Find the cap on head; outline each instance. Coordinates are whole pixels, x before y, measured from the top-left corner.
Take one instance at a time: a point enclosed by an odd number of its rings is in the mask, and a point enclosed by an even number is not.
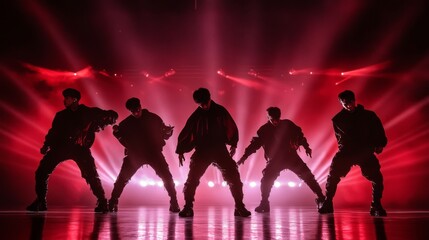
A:
[[[344,100],[348,102],[353,101],[355,101],[355,94],[350,90],[346,90],[342,92],[338,95],[338,97],[340,100]]]
[[[75,98],[79,101],[81,97],[81,95],[79,91],[75,89],[71,88],[66,88],[68,89],[63,90],[62,94],[64,97],[68,97]]]
[[[280,119],[281,114],[281,110],[277,107],[269,107],[267,110],[269,116],[270,116],[274,119]]]
[[[208,103],[211,98],[209,90],[205,88],[200,88],[196,90],[195,90],[193,94],[193,98],[196,103]]]
[[[137,98],[133,97],[129,99],[126,102],[126,108],[129,110],[133,110],[137,108],[141,107],[140,100]]]

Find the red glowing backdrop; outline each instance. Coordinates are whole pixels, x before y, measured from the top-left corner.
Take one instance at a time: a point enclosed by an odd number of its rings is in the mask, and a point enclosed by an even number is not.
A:
[[[192,102],[192,92],[199,87],[210,88],[213,100],[227,107],[240,129],[240,139],[235,160],[240,156],[260,125],[266,123],[265,108],[278,105],[282,111],[282,118],[289,118],[302,127],[313,151],[313,159],[299,152],[324,188],[330,162],[337,148],[330,119],[341,109],[336,95],[347,88],[357,93],[357,101],[377,113],[384,125],[389,141],[383,153],[379,156],[385,180],[384,204],[389,208],[413,209],[426,208],[429,197],[425,184],[429,181],[429,68],[427,3],[423,1],[393,1],[386,5],[377,1],[155,1],[21,1],[4,4],[1,10],[2,20],[0,76],[1,149],[0,172],[0,209],[22,208],[34,198],[34,172],[41,158],[39,151],[55,113],[63,108],[61,92],[66,86],[81,90],[83,104],[118,111],[120,121],[128,115],[123,103],[130,97],[140,97],[143,107],[160,115],[166,124],[175,125],[175,132],[163,150],[177,185],[180,202],[184,198],[181,193],[187,174],[190,154],[186,154],[187,161],[184,167],[179,167],[175,149],[178,134],[188,117],[197,106]],[[57,167],[50,179],[48,198],[49,204],[61,206],[93,204],[95,200],[75,164],[69,161]],[[110,126],[98,134],[92,150],[108,198],[122,162],[123,148],[113,136]],[[131,204],[167,203],[168,198],[152,168],[142,167],[125,189],[121,202]],[[354,168],[340,184],[335,203],[342,206],[369,206],[371,184],[361,176],[359,168]],[[314,195],[292,172],[284,171],[272,193],[272,202],[279,204],[313,204]],[[239,168],[244,184],[245,202],[251,206],[259,201],[259,182],[264,164],[263,153],[261,149]],[[233,203],[217,169],[210,167],[203,177],[196,198],[197,203]]]

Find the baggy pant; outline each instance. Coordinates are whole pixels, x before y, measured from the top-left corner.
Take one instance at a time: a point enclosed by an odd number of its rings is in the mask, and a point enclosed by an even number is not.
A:
[[[183,192],[185,198],[186,206],[192,207],[193,205],[196,189],[200,182],[200,179],[211,164],[212,164],[220,170],[223,177],[229,186],[230,190],[235,202],[236,207],[244,206],[243,201],[243,187],[237,165],[230,155],[225,146],[221,147],[213,148],[209,150],[197,149],[191,157],[188,177],[184,186]]]
[[[321,188],[311,171],[308,167],[299,156],[296,152],[295,153],[291,153],[281,159],[274,159],[270,160],[262,172],[263,176],[261,180],[261,193],[262,201],[264,202],[268,201],[272,187],[275,181],[283,170],[289,170],[296,174],[299,178],[303,180],[318,197],[322,197],[323,193]]]
[[[352,166],[356,165],[361,168],[362,175],[372,183],[372,194],[373,202],[379,202],[382,197],[382,193],[384,188],[383,182],[383,178],[382,174],[380,170],[380,166],[379,162],[374,153],[368,151],[356,152],[346,152],[338,151],[332,161],[326,185],[326,195],[327,199],[332,200],[335,195],[337,188],[338,183],[340,182],[341,178],[346,176],[350,170]]]
[[[50,150],[41,160],[37,169],[35,173],[36,187],[35,188],[38,199],[45,199],[47,194],[48,186],[48,181],[49,177],[56,167],[61,163],[69,159],[73,160],[77,165],[81,171],[81,175],[86,181],[89,185],[94,195],[99,199],[105,199],[105,193],[100,180],[99,176],[97,172],[94,158],[92,156],[89,148],[82,147],[78,145],[73,146]]]
[[[155,172],[162,180],[165,188],[171,200],[176,201],[176,193],[174,181],[172,176],[169,170],[169,167],[162,153],[158,153],[150,156],[126,156],[123,161],[120,172],[114,184],[114,189],[112,190],[111,199],[119,199],[126,185],[139,168],[146,164],[153,168]]]

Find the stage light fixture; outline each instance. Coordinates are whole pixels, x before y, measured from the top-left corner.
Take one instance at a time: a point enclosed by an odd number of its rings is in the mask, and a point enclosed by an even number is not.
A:
[[[208,186],[211,188],[215,186],[213,185],[215,185],[213,181],[209,181],[208,184]]]
[[[151,75],[146,71],[141,71],[140,73],[147,78]]]
[[[221,76],[226,77],[226,75],[223,69],[219,69],[217,72],[217,74]]]
[[[145,181],[143,180],[139,182],[139,185],[143,187],[145,187],[149,184]]]
[[[259,75],[254,69],[250,69],[248,72],[248,75],[252,76],[257,78]]]
[[[290,181],[287,183],[289,187],[294,188],[292,187],[296,187],[297,184],[294,182]]]
[[[164,73],[164,77],[166,77],[166,78],[176,74],[176,71],[173,69],[172,69],[168,70],[168,71]]]

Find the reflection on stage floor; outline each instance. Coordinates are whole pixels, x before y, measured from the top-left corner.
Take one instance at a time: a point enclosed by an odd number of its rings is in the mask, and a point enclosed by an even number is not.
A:
[[[90,208],[52,209],[44,213],[30,213],[23,211],[0,211],[1,239],[409,239],[429,239],[429,211],[388,211],[388,217],[371,217],[367,211],[340,209],[333,214],[325,215],[319,215],[315,208],[303,207],[279,207],[273,206],[270,213],[259,214],[252,211],[252,216],[248,218],[234,217],[234,209],[230,206],[195,206],[195,216],[191,218],[180,218],[177,214],[169,213],[167,206],[146,206],[135,208],[120,208],[119,212],[105,214],[93,213]]]

